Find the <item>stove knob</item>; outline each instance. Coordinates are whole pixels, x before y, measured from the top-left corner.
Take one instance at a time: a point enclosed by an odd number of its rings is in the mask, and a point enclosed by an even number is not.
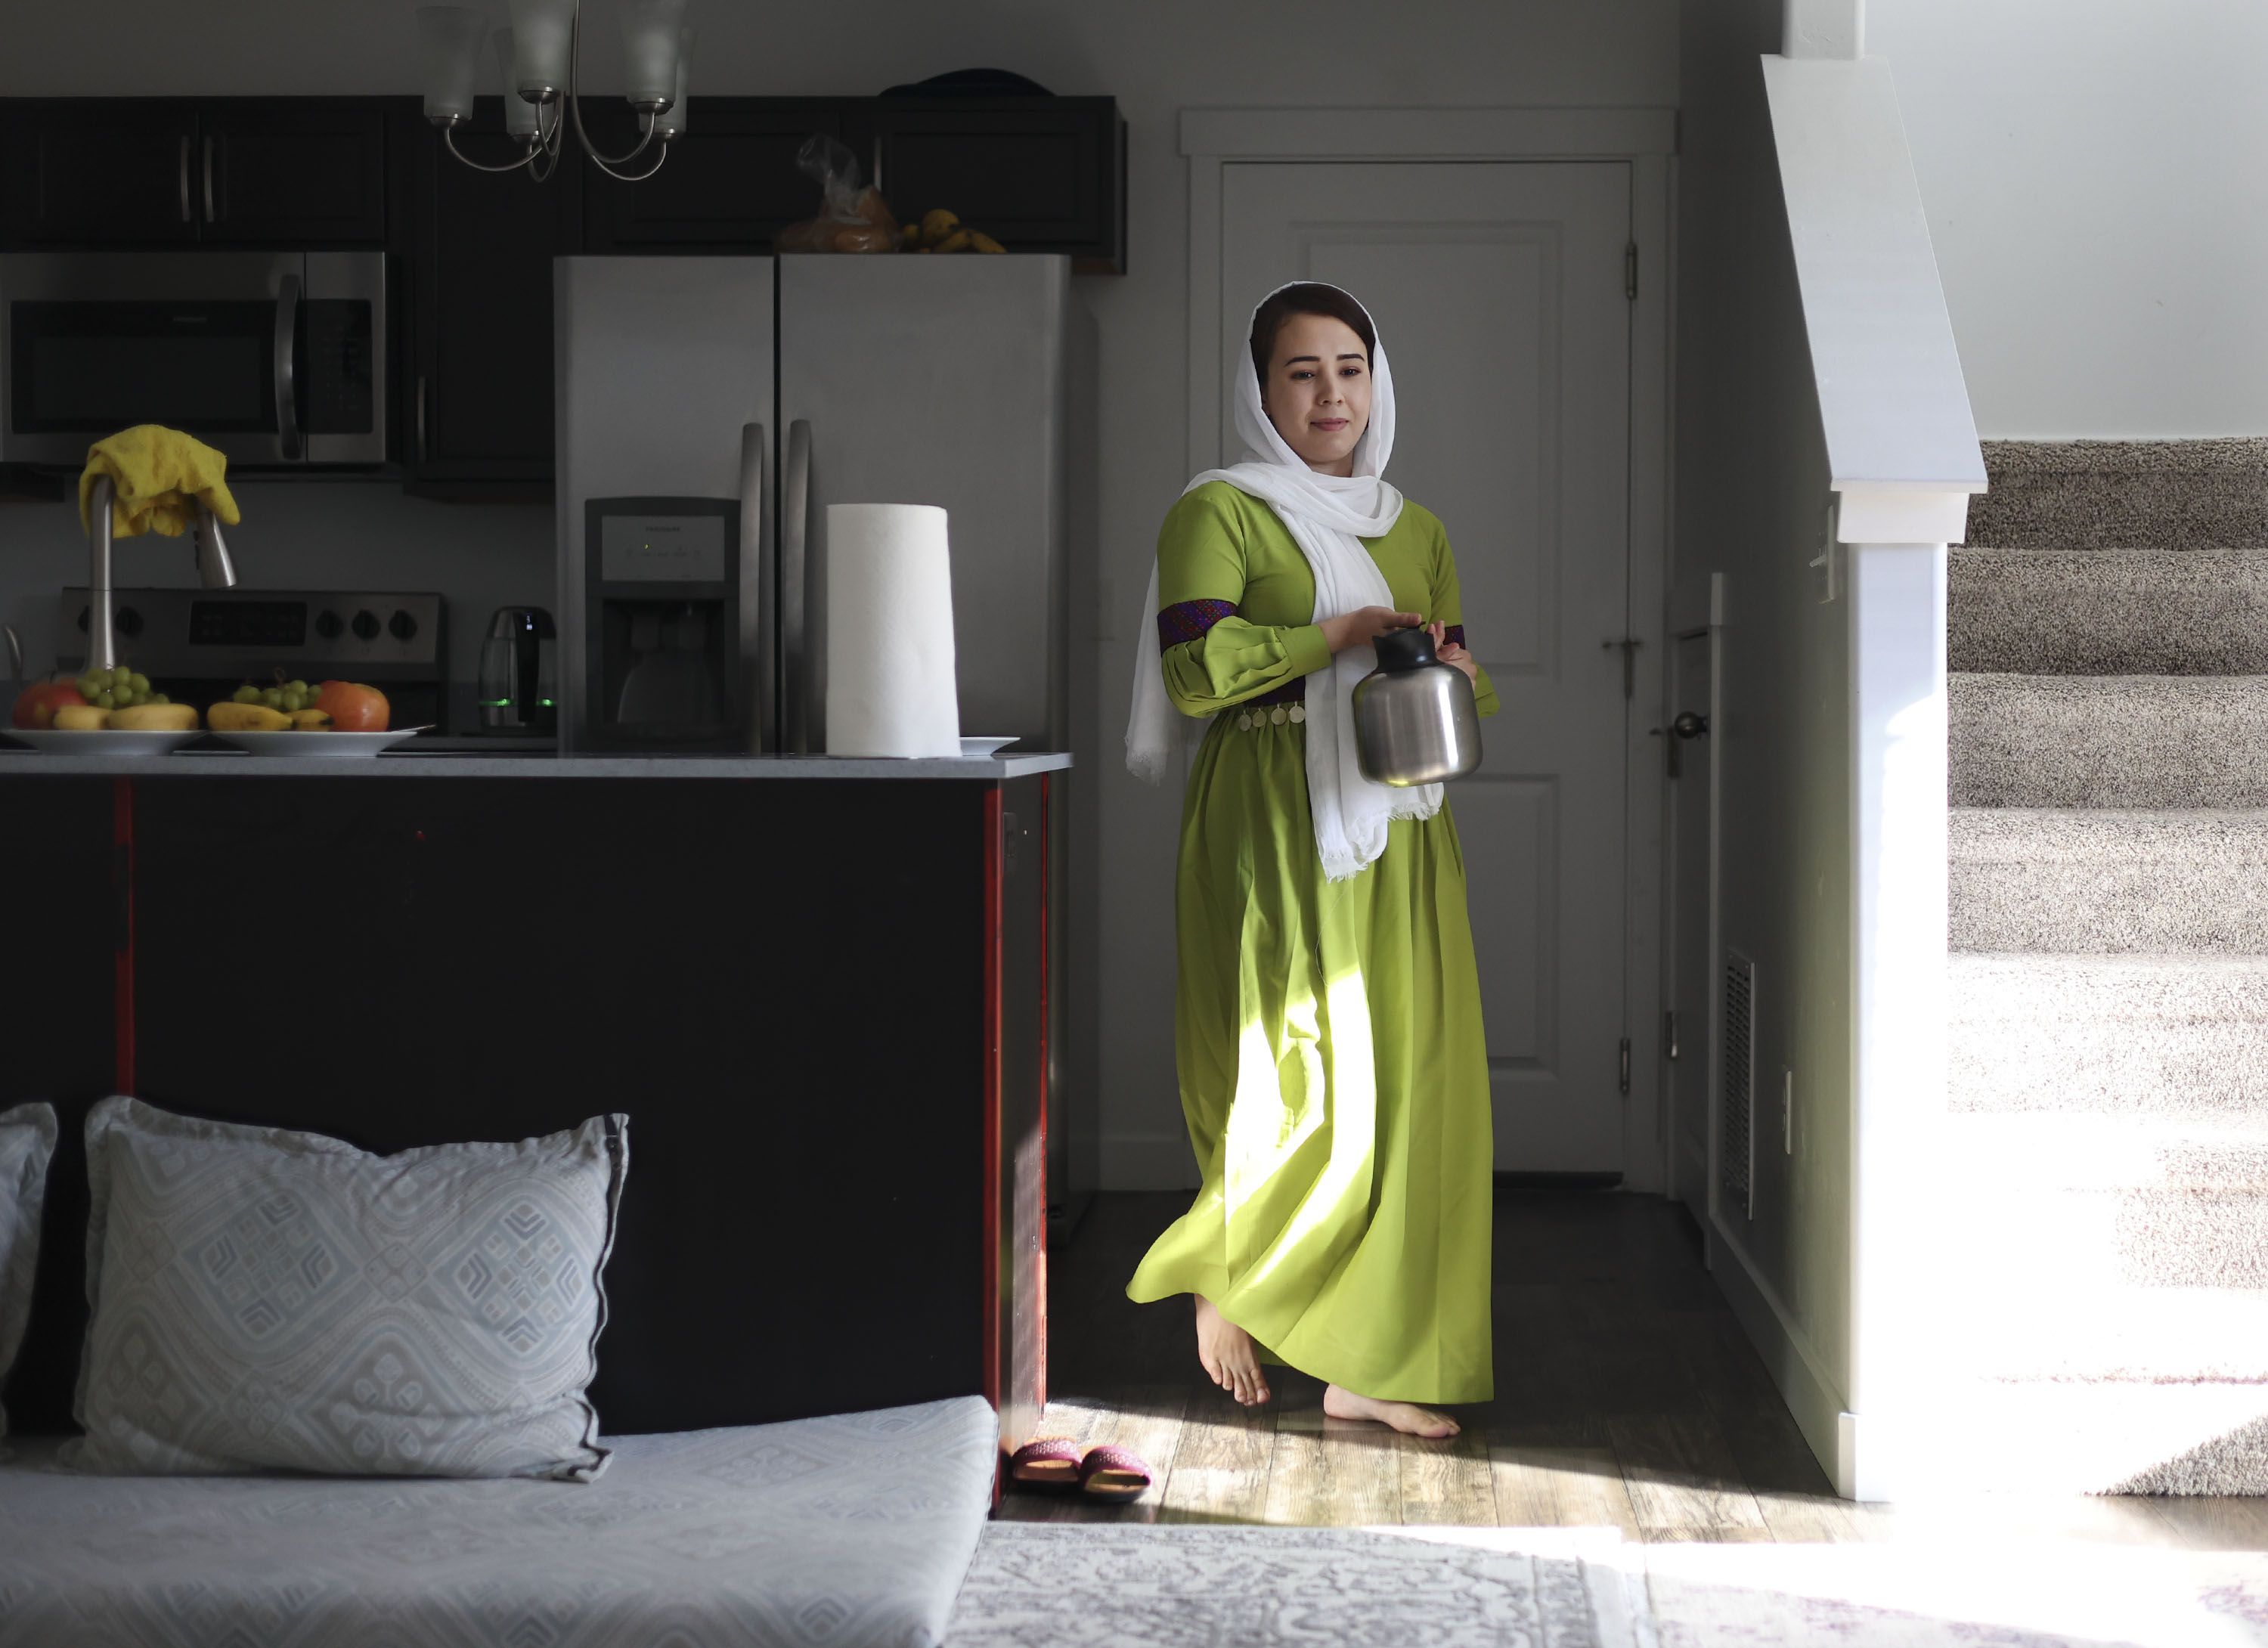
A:
[[[373,614],[365,609],[357,612],[350,623],[354,635],[364,641],[373,640],[380,632],[379,622]]]
[[[117,633],[129,638],[139,636],[144,627],[143,620],[137,610],[130,607],[123,607],[116,613],[114,622]]]
[[[393,614],[388,626],[389,631],[398,641],[408,642],[417,634],[418,626],[413,615],[405,610],[397,610]]]
[[[335,611],[326,610],[316,617],[314,627],[319,636],[326,639],[335,639],[344,628],[343,622]]]

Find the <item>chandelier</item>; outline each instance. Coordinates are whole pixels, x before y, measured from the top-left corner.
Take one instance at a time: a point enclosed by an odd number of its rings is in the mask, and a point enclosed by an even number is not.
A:
[[[685,130],[687,65],[695,31],[682,21],[688,0],[618,0],[625,58],[626,100],[639,117],[639,142],[619,156],[600,154],[585,130],[578,93],[580,0],[510,0],[511,26],[494,30],[491,43],[502,73],[505,129],[522,146],[519,158],[499,166],[475,161],[459,150],[454,131],[471,118],[482,47],[491,40],[486,13],[471,6],[422,5],[416,12],[423,50],[425,88],[423,112],[456,159],[476,170],[500,173],[526,168],[535,181],[544,181],[558,168],[569,121],[588,158],[610,176],[628,181],[652,176],[666,158],[667,143]],[[642,171],[626,169],[649,155]]]

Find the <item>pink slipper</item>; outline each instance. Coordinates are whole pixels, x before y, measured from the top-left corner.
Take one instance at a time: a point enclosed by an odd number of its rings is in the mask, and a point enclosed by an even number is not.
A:
[[[1080,1446],[1072,1438],[1051,1437],[1030,1440],[1011,1454],[1008,1475],[1015,1481],[1041,1486],[1069,1488],[1080,1481]]]
[[[1101,1445],[1087,1449],[1078,1468],[1078,1483],[1089,1496],[1111,1500],[1130,1500],[1139,1497],[1152,1482],[1152,1472],[1145,1461],[1128,1449],[1112,1445]]]

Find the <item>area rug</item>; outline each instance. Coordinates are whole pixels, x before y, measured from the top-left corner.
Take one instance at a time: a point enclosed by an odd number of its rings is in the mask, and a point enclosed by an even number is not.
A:
[[[2254,1554],[1987,1541],[1827,1545],[1620,1543],[1613,1530],[1053,1525],[988,1523],[949,1622],[946,1648],[2255,1648],[2268,1644],[2268,1556]]]
[[[1426,1539],[1431,1530],[988,1523],[947,1628],[946,1648],[1057,1648],[1064,1644],[1110,1644],[1112,1648],[1645,1648],[1652,1644],[1636,1634],[1624,1576],[1613,1568],[1594,1570],[1580,1556],[1513,1549],[1513,1540]],[[1469,1530],[1477,1536],[1537,1531]]]

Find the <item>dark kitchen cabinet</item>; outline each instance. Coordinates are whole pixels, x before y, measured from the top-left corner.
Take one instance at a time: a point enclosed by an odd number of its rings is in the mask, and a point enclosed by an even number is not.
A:
[[[579,249],[583,195],[572,164],[541,183],[526,171],[480,173],[448,154],[438,132],[410,109],[401,126],[401,147],[413,168],[409,348],[403,376],[410,491],[441,497],[549,498],[553,470],[554,428],[553,257]],[[504,164],[518,151],[502,130],[500,99],[483,99],[457,142],[465,153],[484,165]]]
[[[387,235],[386,114],[379,100],[357,99],[11,99],[0,113],[0,244],[22,246],[179,245],[316,246],[384,244]]]
[[[620,181],[585,159],[583,168],[585,209],[585,249],[594,253],[659,251],[769,252],[776,232],[787,224],[815,215],[820,190],[796,166],[797,151],[812,134],[822,132],[850,141],[843,126],[847,99],[690,98],[688,131],[668,145],[665,161],[652,177],[634,182]],[[636,117],[619,100],[607,105],[587,101],[584,112],[593,142],[607,154],[623,154],[637,141]],[[650,154],[630,161],[625,170],[636,171],[650,163]]]
[[[161,245],[191,242],[198,237],[196,106],[186,100],[107,99],[13,99],[0,107],[0,244],[24,246],[72,244]]]
[[[945,206],[1014,251],[1069,253],[1080,272],[1123,272],[1125,254],[1125,125],[1113,99],[696,99],[687,136],[673,143],[660,171],[648,181],[622,183],[585,165],[586,250],[769,252],[778,229],[817,212],[821,191],[795,165],[796,151],[814,132],[843,140],[902,220]],[[614,153],[635,142],[634,117],[617,106],[587,112],[594,141]]]
[[[1124,272],[1124,125],[1111,98],[1031,99],[875,99],[864,101],[856,116],[865,154],[886,198],[903,219],[943,206],[991,235],[1010,251],[1070,253],[1080,272]]]
[[[197,180],[204,241],[312,246],[383,243],[387,238],[387,114],[377,103],[342,99],[260,99],[211,103],[201,106]]]

